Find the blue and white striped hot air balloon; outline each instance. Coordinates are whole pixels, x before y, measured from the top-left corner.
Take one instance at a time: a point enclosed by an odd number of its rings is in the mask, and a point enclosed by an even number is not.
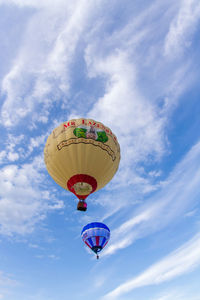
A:
[[[106,245],[107,244],[110,237],[110,230],[105,224],[98,222],[92,222],[94,223],[90,223],[85,226],[84,227],[81,233],[82,238],[85,244],[97,255],[97,259],[99,258],[98,254]]]

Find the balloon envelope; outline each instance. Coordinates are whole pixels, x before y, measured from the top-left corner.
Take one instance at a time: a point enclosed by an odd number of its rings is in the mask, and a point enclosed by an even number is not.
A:
[[[92,222],[94,223],[90,223],[85,226],[84,227],[81,233],[82,238],[84,242],[91,250],[97,254],[99,252],[105,247],[109,240],[110,236],[110,230],[104,223],[96,222]]]
[[[75,194],[80,200],[84,202],[88,195],[104,187],[112,178],[118,169],[120,158],[120,147],[116,137],[109,128],[100,123],[90,119],[75,119],[62,123],[59,127],[55,128],[48,138],[46,144],[44,151],[44,158],[47,169],[52,178],[62,187]]]

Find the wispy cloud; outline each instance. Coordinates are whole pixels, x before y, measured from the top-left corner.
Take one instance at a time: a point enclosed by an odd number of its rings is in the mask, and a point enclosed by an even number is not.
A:
[[[0,299],[6,299],[6,298],[10,293],[11,290],[20,285],[20,282],[15,279],[13,275],[14,274],[6,274],[6,272],[0,270],[0,289],[1,287],[0,295]]]
[[[188,291],[189,290],[183,290],[183,287],[177,287],[179,288],[174,288],[172,291],[171,289],[161,293],[160,292],[158,296],[152,298],[151,300],[189,300],[187,299],[194,300],[198,300],[199,298],[199,296],[198,295],[194,295],[194,292],[192,290]]]
[[[23,0],[0,0],[0,5],[4,4],[5,5],[15,5],[21,7],[26,7],[26,6],[30,7],[34,7],[39,8],[47,6],[53,5],[56,3],[53,0],[40,1],[38,0],[27,0],[29,1]],[[58,2],[57,3],[62,4],[63,2],[63,0],[58,0]]]
[[[193,35],[197,29],[198,25],[200,21],[200,5],[198,0],[182,0],[180,8],[177,14],[171,22],[170,28],[165,40],[164,51],[165,55],[170,57],[174,57],[183,53],[186,49],[190,47],[192,43]]]
[[[26,164],[19,166],[13,164],[6,166],[0,170],[0,233],[6,235],[12,235],[13,233],[22,234],[22,235],[30,232],[34,229],[36,224],[40,221],[44,220],[47,212],[63,208],[64,205],[62,201],[58,200],[52,195],[50,196],[49,192],[43,181],[44,177],[42,172],[43,162],[40,157],[36,157],[32,163]]]
[[[136,83],[137,79],[137,69],[129,56],[125,52],[118,50],[114,53],[105,57],[96,57],[97,49],[88,47],[86,57],[90,68],[94,68],[94,72],[100,76],[106,76],[107,84],[105,93],[88,113],[88,117],[94,118],[104,122],[108,126],[110,126],[118,138],[121,146],[121,159],[119,171],[113,182],[116,186],[136,184],[137,187],[142,186],[144,191],[144,186],[151,185],[146,175],[145,168],[142,175],[136,167],[142,160],[144,164],[148,157],[155,159],[159,159],[165,152],[165,133],[164,135],[165,122],[164,118],[160,116],[156,107],[152,102],[147,100],[138,88]],[[92,62],[88,61],[94,59]]]
[[[179,101],[180,96],[190,85],[194,78],[187,75],[191,69],[191,64],[189,59],[185,60],[184,63],[177,60],[176,63],[170,63],[166,57],[163,57],[163,52],[159,50],[163,44],[163,38],[168,32],[168,28],[172,17],[176,16],[179,5],[169,1],[164,4],[157,1],[152,5],[148,7],[118,31],[104,36],[104,44],[102,45],[101,35],[97,38],[101,24],[98,23],[89,36],[88,43],[85,52],[85,58],[88,70],[88,76],[95,79],[102,78],[105,82],[105,90],[103,94],[88,112],[87,116],[102,121],[111,127],[118,137],[122,151],[120,167],[118,175],[113,182],[116,186],[133,184],[138,187],[141,186],[140,192],[145,191],[145,186],[149,192],[155,189],[146,170],[146,165],[149,166],[149,162],[159,161],[168,151],[170,147],[167,137],[167,131],[168,121]],[[160,21],[163,25],[158,28],[157,15],[160,10],[165,12]],[[142,163],[143,169],[143,174],[140,172],[138,166]],[[104,16],[104,21],[106,24],[106,16]]]
[[[15,286],[19,283],[17,281],[13,279],[11,275],[10,276],[1,271],[0,272],[0,286]],[[1,294],[0,296],[1,298]]]
[[[192,270],[200,265],[200,254],[199,250],[200,244],[200,234],[198,234],[191,239],[191,240],[163,259],[150,267],[139,275],[133,278],[122,284],[112,291],[103,297],[103,299],[114,299],[137,288],[144,286],[158,284],[172,279],[176,277],[184,274]]]
[[[60,1],[60,5],[50,5],[48,0],[48,5],[44,5],[44,9],[35,11],[24,32],[24,37],[18,55],[14,60],[13,66],[3,79],[2,84],[2,94],[6,97],[2,107],[1,116],[1,123],[8,127],[12,127],[28,116],[35,122],[39,122],[46,123],[53,103],[59,102],[63,104],[67,98],[70,80],[69,74],[71,64],[73,61],[77,45],[85,30],[88,25],[89,19],[93,17],[93,11],[95,8],[93,1],[78,1],[70,2]],[[22,6],[26,5],[24,1],[19,2]],[[17,5],[18,1],[11,1]],[[40,8],[40,2],[37,3]]]
[[[112,238],[108,247],[104,251],[103,255],[109,255],[132,244],[137,239],[143,237],[164,227],[175,218],[182,216],[182,214],[192,207],[196,202],[199,196],[199,184],[200,168],[198,168],[198,162],[200,158],[200,143],[197,143],[174,169],[167,180],[160,185],[160,191],[147,200],[145,204],[139,207],[133,217],[126,221],[113,231]],[[120,243],[119,240],[119,235],[120,237]]]
[[[169,77],[173,83],[174,65],[168,71],[169,65],[164,59],[160,52],[162,26],[157,27],[157,16],[160,10],[165,11],[162,22],[165,30],[171,17],[177,9],[177,4],[170,0],[165,3],[155,2],[126,23],[121,22],[119,30],[110,31],[110,6],[104,1],[77,1],[66,1],[60,0],[56,6],[51,0],[45,1],[19,1],[15,0],[5,1],[1,0],[0,4],[15,5],[22,9],[27,6],[34,8],[33,14],[24,28],[22,43],[16,57],[12,59],[13,63],[11,69],[4,77],[2,83],[2,92],[5,97],[1,112],[1,123],[8,127],[13,126],[28,116],[35,123],[47,123],[51,109],[57,102],[62,107],[66,105],[70,96],[71,68],[74,61],[85,53],[85,57],[88,68],[88,74],[83,74],[85,82],[92,77],[101,77],[106,80],[104,95],[90,112],[92,116],[96,117],[108,122],[117,124],[114,128],[118,134],[123,136],[122,127],[125,119],[127,134],[130,126],[134,131],[134,137],[135,143],[131,146],[138,147],[137,156],[147,155],[162,155],[166,146],[164,140],[165,117],[161,117],[152,95],[147,98],[143,91],[144,87],[148,89],[149,84],[154,91],[159,85],[159,90],[169,85]],[[152,87],[152,81],[140,83],[141,79],[150,72],[157,80]],[[158,85],[158,72],[166,75],[160,83],[167,80],[167,84]],[[77,50],[79,46],[83,48],[81,54]],[[141,131],[140,138],[136,135],[137,130]],[[127,139],[121,137],[122,142],[127,143]],[[109,112],[106,118],[103,109]],[[113,3],[113,7],[117,10],[117,5]],[[126,99],[127,106],[122,105]],[[162,65],[162,69],[158,69],[158,65]],[[119,118],[119,110],[123,116]],[[136,153],[130,153],[131,157]],[[153,100],[154,104],[148,100]]]

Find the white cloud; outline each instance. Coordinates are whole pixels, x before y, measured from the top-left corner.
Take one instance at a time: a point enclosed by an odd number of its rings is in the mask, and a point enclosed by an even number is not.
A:
[[[49,191],[45,189],[44,181],[45,183],[44,175],[42,174],[43,162],[41,159],[36,157],[32,163],[21,165],[23,166],[12,165],[6,166],[0,170],[0,234],[10,235],[14,233],[21,234],[25,234],[33,231],[37,223],[45,218],[48,211],[60,209],[64,206],[62,201],[56,200],[52,193],[51,198]]]
[[[38,246],[40,245],[30,243],[27,245],[31,248],[38,249],[42,249],[42,247]]]
[[[200,254],[199,250],[200,244],[200,234],[198,234],[188,242],[166,257],[160,261],[150,267],[139,275],[133,278],[122,284],[109,293],[102,298],[105,299],[115,299],[120,296],[133,290],[140,287],[150,285],[156,285],[163,282],[168,281],[176,277],[184,274],[191,271],[196,268],[200,265]]]
[[[198,162],[200,158],[200,143],[197,143],[187,154],[179,164],[174,169],[167,180],[161,184],[160,191],[150,198],[145,204],[140,206],[135,213],[132,218],[131,218],[122,224],[112,232],[112,237],[108,246],[102,255],[109,255],[132,244],[137,239],[159,230],[165,226],[174,219],[181,216],[196,203],[199,196],[199,184],[200,168],[198,168]],[[120,243],[119,240],[119,235],[120,237]]]
[[[197,28],[198,23],[200,20],[200,4],[198,0],[182,0],[180,9],[175,17],[171,22],[170,28],[165,40],[164,50],[165,56],[173,57],[182,54],[186,48],[190,47],[192,42],[193,35]]]
[[[18,160],[19,156],[18,153],[14,153],[10,152],[8,153],[8,157],[7,157],[9,161],[13,162],[14,161]]]
[[[181,294],[173,291],[174,292],[169,291],[171,292],[166,292],[166,293],[162,295],[152,299],[153,300],[173,300],[171,299],[176,300],[183,300],[183,294],[179,295]]]
[[[0,272],[0,286],[15,286],[19,283],[17,281],[13,279],[11,275],[8,275],[1,271]],[[2,295],[0,295],[0,298],[1,300],[1,296],[2,296],[2,300],[3,299],[3,295]]]
[[[0,163],[2,163],[6,157],[6,151],[4,150],[3,149],[0,153]]]
[[[168,12],[163,17],[164,28],[168,20],[177,8],[176,4],[171,1],[164,3],[156,1],[125,24],[122,22],[121,26],[110,34],[109,30],[110,12],[104,1],[82,1],[59,1],[55,6],[51,0],[45,1],[13,1],[1,1],[0,3],[12,3],[21,7],[30,6],[37,8],[25,28],[22,45],[10,71],[4,78],[2,85],[3,92],[6,96],[1,113],[1,122],[6,126],[11,126],[28,116],[35,122],[47,123],[52,105],[57,101],[62,105],[67,103],[69,96],[69,91],[71,79],[70,74],[71,65],[75,58],[79,45],[86,45],[86,58],[89,76],[106,78],[106,89],[104,94],[89,114],[109,124],[115,124],[114,129],[119,136],[122,146],[128,145],[127,155],[127,162],[130,156],[134,162],[152,155],[158,158],[165,153],[166,142],[165,137],[166,115],[161,116],[160,111],[155,103],[155,99],[147,98],[143,91],[143,87],[139,88],[140,78],[143,78],[143,73],[152,72],[156,79],[155,89],[158,83],[159,73],[166,74],[165,70],[168,66],[160,53],[160,42],[159,31],[156,20],[160,9]],[[134,138],[130,141],[127,137],[132,127]],[[171,82],[174,82],[174,70],[170,70]],[[149,36],[154,36],[155,30],[158,34],[155,39],[149,40]],[[165,87],[170,86],[170,82],[159,87],[159,91]],[[106,33],[102,44],[102,31]],[[158,70],[158,63],[162,63],[162,68]],[[147,52],[146,48],[151,49],[151,53]],[[166,78],[161,81],[165,82]],[[103,7],[104,11],[102,16]]]
[[[163,42],[162,36],[167,30],[169,21],[176,12],[179,6],[173,2],[169,1],[165,4],[155,1],[155,3],[118,30],[104,36],[104,42],[102,45],[102,38],[97,36],[100,31],[101,24],[98,23],[89,34],[88,43],[85,53],[85,58],[88,70],[88,77],[97,79],[100,78],[105,81],[105,91],[102,91],[103,94],[88,112],[87,116],[95,119],[101,121],[111,128],[118,138],[120,143],[122,152],[120,166],[117,177],[112,181],[115,186],[126,185],[133,185],[140,189],[140,192],[146,193],[156,189],[152,178],[145,169],[153,162],[158,161],[162,158],[164,154],[168,153],[169,145],[166,134],[169,118],[177,105],[180,96],[190,85],[194,78],[189,76],[191,68],[190,60],[184,61],[184,64],[180,63],[169,65],[169,61],[163,57],[161,49]],[[166,11],[161,20],[162,25],[158,28],[157,18],[160,10]],[[144,170],[143,174],[138,171],[140,163],[144,166]],[[103,22],[106,23],[106,15]]]
[[[85,30],[93,17],[97,3],[94,4],[93,1],[76,1],[70,2],[60,1],[58,5],[45,5],[44,9],[36,10],[25,28],[23,40],[18,56],[14,59],[14,63],[10,71],[4,78],[2,82],[2,92],[5,96],[5,100],[2,107],[1,116],[1,123],[7,127],[11,127],[17,124],[28,115],[30,120],[38,121],[46,123],[49,116],[49,112],[54,101],[65,103],[68,92],[70,80],[69,74],[71,64],[73,61],[77,45],[82,37]],[[25,1],[21,1],[21,5],[25,5]]]
[[[5,140],[4,144],[1,145],[5,147],[5,150],[2,150],[0,153],[0,164],[3,163],[13,162],[18,160],[22,155],[23,157],[23,151],[21,151],[19,150],[23,148],[19,148],[17,149],[18,146],[22,144],[24,139],[24,135],[21,134],[19,135],[8,134],[7,138]]]
[[[39,136],[32,138],[34,137],[31,137],[28,145],[28,150],[26,155],[28,156],[29,155],[36,149],[38,149],[42,148],[42,151],[45,144],[46,139],[47,140],[48,133],[45,134],[40,136]]]
[[[160,293],[160,295],[153,298],[150,300],[189,300],[187,299],[194,300],[199,300],[199,296],[193,295],[195,294],[193,290],[187,291],[189,290],[183,290],[183,287],[179,288],[176,288],[172,290],[168,290],[162,293]]]
[[[47,256],[49,258],[53,260],[57,260],[61,258],[53,254],[51,254]]]
[[[138,173],[133,178],[133,170],[136,163],[146,160],[148,156],[152,156],[159,158],[165,152],[164,145],[164,129],[165,121],[158,114],[156,106],[151,102],[146,100],[142,94],[138,89],[136,83],[136,77],[137,71],[130,58],[125,52],[117,51],[109,56],[105,57],[96,57],[96,53],[97,49],[93,49],[88,46],[86,57],[87,62],[94,74],[98,74],[107,78],[106,94],[94,105],[93,109],[89,111],[88,116],[101,121],[108,126],[110,126],[113,131],[118,137],[122,152],[120,165],[123,169],[118,176],[121,182],[130,184],[132,180],[136,180]]]
[[[41,0],[0,0],[0,5],[15,5],[21,7],[26,7],[26,6],[30,7],[41,8],[39,7],[51,6],[55,7],[55,1],[51,0],[39,1]],[[57,0],[57,4],[61,4],[65,1],[61,0]]]
[[[190,217],[188,218],[195,216],[198,210],[196,209],[192,209],[194,210],[191,210],[187,212],[186,212],[184,216],[186,217]]]

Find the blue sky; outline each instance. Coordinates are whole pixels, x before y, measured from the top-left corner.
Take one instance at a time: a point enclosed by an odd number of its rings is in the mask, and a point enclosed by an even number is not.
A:
[[[200,4],[198,0],[150,0],[146,1],[132,0],[121,1],[89,0],[68,1],[63,0],[0,0],[0,131],[1,135],[0,158],[0,300],[56,300],[60,299],[81,300],[89,299],[108,300],[116,299],[123,300],[200,300],[200,203],[200,131],[199,77],[200,45],[199,35],[200,25]],[[121,160],[118,172],[108,186],[88,197],[88,209],[85,214],[76,210],[77,201],[74,196],[57,185],[47,173],[43,158],[43,151],[46,140],[51,131],[62,122],[77,117],[93,118],[111,128],[118,138],[121,148]],[[99,260],[85,247],[80,235],[82,228],[90,221],[102,221],[111,229],[111,237]]]

